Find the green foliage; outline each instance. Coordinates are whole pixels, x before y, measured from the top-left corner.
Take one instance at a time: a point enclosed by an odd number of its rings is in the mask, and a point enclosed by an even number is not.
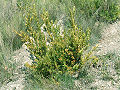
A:
[[[77,88],[74,84],[74,78],[70,77],[72,76],[67,75],[63,74],[65,75],[60,75],[60,74],[57,76],[58,80],[58,82],[54,83],[51,79],[47,79],[40,76],[42,75],[33,75],[33,72],[32,75],[28,74],[30,75],[26,78],[27,80],[26,84],[27,84],[25,88],[25,90],[27,89],[28,90],[28,89],[33,90],[33,89],[36,90],[40,89],[51,90],[57,89],[58,90],[76,90]]]
[[[65,4],[69,2],[62,3],[62,1],[60,0],[17,0],[17,5],[20,11],[26,12],[27,11],[27,7],[31,6],[34,2],[36,5],[36,11],[40,13],[41,13],[43,9],[47,10],[49,13],[49,18],[53,20],[55,20],[61,17],[61,15],[65,14],[66,12],[64,11],[68,11],[66,9],[68,8],[65,8],[71,6],[67,4],[67,5]]]
[[[34,4],[32,8],[28,11],[26,18],[26,27],[27,33],[21,31],[21,32],[17,34],[20,35],[22,39],[22,41],[27,42],[26,45],[29,49],[29,51],[37,58],[33,61],[36,62],[31,65],[31,66],[28,64],[25,65],[29,67],[32,69],[36,72],[41,74],[45,77],[54,76],[58,74],[61,74],[68,73],[72,74],[80,69],[89,61],[92,63],[95,63],[97,59],[95,56],[90,57],[93,51],[96,47],[93,48],[88,54],[84,54],[86,50],[89,46],[90,30],[89,28],[88,28],[85,33],[82,29],[82,27],[78,28],[78,26],[77,26],[74,18],[75,12],[75,6],[72,11],[71,9],[69,15],[69,19],[71,26],[69,29],[63,31],[61,35],[61,33],[60,26],[55,22],[49,19],[49,14],[45,10],[41,16],[41,17],[45,25],[43,28],[43,32],[41,29],[42,24],[39,23],[40,19],[38,16],[38,15],[35,8],[36,5]],[[48,42],[49,42],[49,44],[45,44]]]
[[[17,30],[17,32],[20,28],[20,24],[22,21],[21,14],[22,13],[18,12],[15,1],[13,2],[13,0],[1,0],[0,7],[0,87],[4,84],[5,84],[11,81],[11,76],[13,76],[13,73],[16,67],[15,63],[12,62],[15,62],[12,57],[13,53],[13,51],[21,47],[21,43],[22,43],[20,39],[21,38],[17,39],[19,35],[16,35],[13,31],[13,30]]]
[[[118,19],[119,19],[120,12],[119,1],[120,0],[73,0],[73,2],[75,5],[78,11],[78,13],[82,13],[84,15],[88,18],[95,17],[95,19],[96,19],[100,21],[105,21],[111,23],[117,20]]]

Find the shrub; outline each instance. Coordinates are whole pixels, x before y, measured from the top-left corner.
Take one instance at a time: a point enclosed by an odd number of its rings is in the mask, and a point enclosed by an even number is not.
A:
[[[36,58],[33,63],[32,65],[26,64],[26,66],[30,68],[34,71],[40,74],[41,74],[45,77],[53,77],[58,74],[72,74],[77,71],[78,71],[82,68],[89,62],[89,64],[95,63],[97,60],[98,59],[94,56],[91,56],[91,55],[94,49],[95,51],[96,46],[91,50],[87,53],[85,53],[85,52],[89,46],[90,31],[89,27],[86,31],[83,31],[82,27],[78,28],[74,18],[75,12],[75,6],[72,11],[70,8],[69,19],[71,27],[68,29],[64,29],[62,32],[60,28],[62,26],[57,25],[57,21],[53,22],[53,20],[51,20],[50,21],[48,12],[44,11],[42,15],[39,17],[37,11],[36,13],[35,5],[35,3],[32,8],[31,7],[27,13],[25,26],[26,26],[25,30],[28,32],[22,32],[22,31],[17,34],[21,36],[23,42],[27,42],[26,45],[28,48],[31,54],[33,54]],[[39,23],[41,19],[40,18],[41,17],[43,21],[43,23]],[[45,24],[44,25],[44,26],[41,25]]]

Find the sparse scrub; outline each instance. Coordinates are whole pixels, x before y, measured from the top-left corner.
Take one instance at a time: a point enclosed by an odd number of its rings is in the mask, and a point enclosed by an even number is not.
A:
[[[61,90],[67,90],[96,89],[101,89],[100,85],[96,86],[90,86],[96,81],[100,82],[98,83],[105,82],[115,82],[115,85],[120,82],[119,78],[120,74],[120,59],[118,55],[114,54],[109,54],[101,56],[97,56],[91,55],[96,48],[95,44],[101,41],[97,41],[101,38],[101,32],[105,24],[113,23],[120,19],[120,9],[119,0],[1,0],[0,7],[0,88],[4,84],[14,82],[13,77],[18,74],[14,74],[14,70],[19,69],[16,68],[17,64],[12,57],[14,52],[18,49],[20,49],[23,43],[28,47],[28,51],[31,53],[30,56],[36,56],[32,57],[33,61],[32,65],[26,63],[25,66],[27,66],[20,69],[24,71],[25,79],[26,83],[23,82],[25,86],[24,90],[36,90],[40,89],[47,90],[52,90],[56,89]],[[63,24],[58,24],[60,20]],[[76,6],[76,10],[72,7]],[[98,57],[100,62],[96,63],[98,61]],[[74,75],[78,75],[75,78]],[[62,26],[62,31],[60,30]],[[17,34],[14,32],[16,30]]]
[[[12,57],[13,51],[20,48],[21,47],[21,43],[22,43],[19,37],[19,40],[17,40],[18,36],[16,36],[16,34],[12,31],[17,30],[19,31],[20,23],[21,22],[20,15],[21,15],[17,10],[17,8],[15,2],[12,2],[12,0],[7,1],[9,0],[4,1],[6,0],[1,0],[0,7],[0,83],[1,81],[0,85],[1,85],[7,82],[12,75],[15,68],[15,66],[13,62]]]

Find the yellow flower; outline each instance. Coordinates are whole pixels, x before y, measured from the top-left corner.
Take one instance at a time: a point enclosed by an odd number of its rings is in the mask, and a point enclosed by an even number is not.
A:
[[[67,70],[69,70],[73,67],[67,67]]]
[[[73,59],[75,59],[73,55],[72,58]]]
[[[71,53],[68,53],[69,56]]]
[[[73,60],[73,62],[76,62],[76,60]]]
[[[28,18],[26,17],[25,18],[28,22]]]
[[[29,28],[32,30],[32,27]]]
[[[68,52],[68,49],[65,49],[66,52]]]
[[[27,61],[25,64],[26,67],[30,68],[31,66]]]
[[[60,55],[63,57],[65,55]]]
[[[63,58],[59,58],[60,62],[62,59]]]

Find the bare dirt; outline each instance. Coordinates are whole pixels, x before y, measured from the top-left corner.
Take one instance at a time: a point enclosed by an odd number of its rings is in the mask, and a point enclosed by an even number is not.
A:
[[[114,65],[114,61],[117,57],[111,60],[107,59],[106,66],[104,67],[106,71],[102,70],[104,68],[102,67],[96,68],[92,68],[89,70],[89,74],[92,74],[94,78],[94,81],[92,83],[88,84],[87,88],[86,85],[81,87],[82,84],[81,85],[81,81],[76,80],[75,82],[76,86],[80,87],[81,88],[83,88],[80,90],[93,90],[91,89],[96,90],[119,90],[120,88],[120,77],[117,73],[114,67],[115,63]],[[119,56],[120,56],[120,21],[118,22],[116,22],[112,24],[106,25],[108,26],[103,27],[101,40],[99,41],[98,46],[99,44],[98,49],[98,50],[96,53],[95,51],[96,55],[103,56],[108,55],[106,54],[114,53]],[[101,79],[105,76],[107,77],[107,74],[109,79],[107,80],[105,80]]]
[[[120,21],[118,22],[116,22],[112,24],[110,24],[107,26],[103,28],[102,33],[102,37],[100,41],[99,42],[99,47],[97,47],[101,49],[96,53],[99,55],[104,55],[110,52],[113,53],[115,52],[118,53],[120,49]]]
[[[14,72],[12,77],[10,78],[12,79],[11,82],[7,83],[7,84],[2,86],[0,89],[1,90],[25,90],[23,88],[25,87],[24,83],[25,79],[24,76],[25,78],[25,74],[23,70],[25,67],[26,66],[24,66],[27,61],[30,65],[32,62],[32,60],[30,58],[30,54],[27,49],[25,45],[23,45],[22,48],[14,52],[13,57],[12,55],[13,61],[13,63],[17,64],[16,70]]]

